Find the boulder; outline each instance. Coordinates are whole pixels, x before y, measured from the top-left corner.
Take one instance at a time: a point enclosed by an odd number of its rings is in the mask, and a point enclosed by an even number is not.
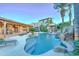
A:
[[[67,52],[66,48],[62,47],[63,46],[59,46],[55,48],[54,51],[59,53],[63,53]]]

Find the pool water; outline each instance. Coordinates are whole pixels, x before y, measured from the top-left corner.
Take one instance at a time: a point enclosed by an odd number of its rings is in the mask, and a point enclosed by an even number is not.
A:
[[[32,46],[34,46],[32,49],[32,47],[28,50],[26,51],[26,48],[23,49],[27,52],[25,53],[30,53],[28,52],[31,48],[31,53],[29,54],[34,55],[39,55],[44,53],[54,48],[55,46],[60,45],[60,40],[55,37],[55,35],[46,33],[40,33],[39,36],[33,38],[29,38],[29,42],[31,40],[35,40],[36,43]],[[28,45],[32,44],[33,43],[29,43]],[[27,45],[26,43],[25,47],[27,47]],[[26,42],[27,44],[27,40]]]

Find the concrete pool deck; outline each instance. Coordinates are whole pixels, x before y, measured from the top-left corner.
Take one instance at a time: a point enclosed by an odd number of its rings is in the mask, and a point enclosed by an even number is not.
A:
[[[8,41],[10,39],[11,40],[12,39],[17,40],[17,45],[15,46],[2,47],[0,49],[0,56],[34,56],[27,53],[24,51],[24,47],[26,42],[27,37],[28,39],[28,33],[27,35],[19,36],[12,37],[8,38]],[[53,51],[55,50],[52,49],[48,51],[47,52],[40,55],[41,56],[64,56],[64,53],[57,53]],[[7,38],[5,39],[7,40]]]

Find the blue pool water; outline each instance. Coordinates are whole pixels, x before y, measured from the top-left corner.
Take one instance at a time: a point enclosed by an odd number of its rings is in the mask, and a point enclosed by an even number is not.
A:
[[[54,48],[55,46],[60,45],[60,40],[59,39],[56,39],[55,35],[52,34],[48,34],[48,33],[40,33],[38,37],[33,37],[33,38],[30,38],[28,39],[29,40],[28,42],[26,41],[26,44],[24,49],[26,51],[26,53],[29,53],[33,55],[39,55],[42,54]],[[30,43],[29,41],[31,41]],[[28,42],[29,42],[29,43]],[[34,43],[33,43],[34,42]],[[32,45],[31,44],[32,44]],[[29,47],[30,46],[30,47]]]

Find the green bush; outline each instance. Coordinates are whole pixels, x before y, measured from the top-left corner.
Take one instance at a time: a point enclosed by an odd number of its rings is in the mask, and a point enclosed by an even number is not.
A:
[[[65,23],[61,23],[57,25],[57,28],[62,30],[65,26],[66,27],[70,26],[70,22],[63,22]]]
[[[35,30],[35,28],[29,28],[31,29],[29,30],[34,32]]]
[[[0,41],[3,41],[5,39],[0,38]]]
[[[48,30],[46,29],[42,29],[41,32],[48,32]]]
[[[35,31],[35,28],[30,28],[30,33],[31,31],[33,35]]]
[[[74,42],[75,48],[75,50],[73,52],[74,55],[79,55],[79,40],[77,40]]]
[[[40,26],[40,31],[43,32],[48,32],[47,27],[46,29],[46,25],[45,27],[42,23]]]

